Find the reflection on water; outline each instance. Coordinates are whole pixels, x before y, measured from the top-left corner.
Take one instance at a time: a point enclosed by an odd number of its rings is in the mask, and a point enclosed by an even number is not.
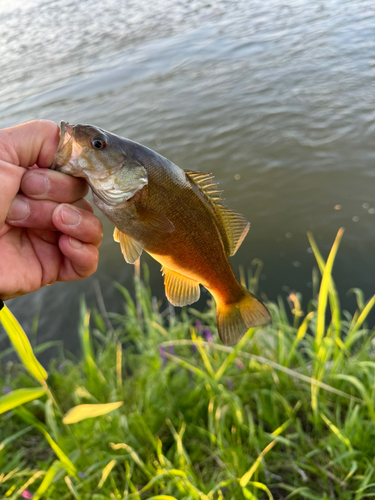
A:
[[[244,214],[251,222],[251,231],[232,262],[235,269],[241,264],[248,268],[256,256],[265,262],[260,289],[274,300],[278,293],[286,294],[288,289],[300,290],[309,298],[313,261],[305,234],[312,230],[325,256],[339,227],[345,225],[346,231],[335,267],[335,278],[342,293],[354,286],[361,287],[369,294],[374,292],[375,249],[374,148],[375,131],[374,82],[375,9],[373,2],[332,1],[324,3],[303,1],[218,1],[214,2],[161,0],[149,2],[92,1],[32,0],[26,3],[0,0],[0,13],[2,21],[0,52],[2,83],[0,90],[0,126],[8,126],[36,118],[62,119],[74,123],[92,123],[151,147],[183,168],[215,173],[230,207]],[[92,301],[90,280],[83,283],[61,284],[12,301],[12,309],[24,323],[30,322],[34,311],[40,310],[40,334],[43,338],[64,337],[74,342],[79,293],[86,292]],[[111,286],[114,278],[130,286],[133,269],[124,263],[118,247],[112,240],[112,226],[105,221],[105,235],[98,274],[108,309],[120,309],[121,300]],[[151,279],[154,290],[162,297],[162,281],[158,266],[146,257],[151,266]]]

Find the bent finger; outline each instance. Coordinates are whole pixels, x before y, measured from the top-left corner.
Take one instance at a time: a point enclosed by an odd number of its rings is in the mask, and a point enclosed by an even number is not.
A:
[[[78,207],[72,207],[72,205],[60,204],[55,208],[52,218],[55,227],[60,231],[65,234],[83,242],[90,243],[99,248],[103,235],[103,230],[101,222],[94,214]]]
[[[64,257],[61,263],[59,274],[57,280],[60,281],[72,281],[86,278],[94,273],[97,269],[99,258],[99,253],[96,247],[89,243],[84,243],[81,241],[67,235],[61,235],[59,242],[59,248]]]
[[[30,198],[37,199],[44,199],[62,203],[71,203],[86,196],[89,188],[87,182],[83,179],[64,174],[60,172],[47,169],[38,168],[28,170],[24,175],[21,182],[21,191]]]

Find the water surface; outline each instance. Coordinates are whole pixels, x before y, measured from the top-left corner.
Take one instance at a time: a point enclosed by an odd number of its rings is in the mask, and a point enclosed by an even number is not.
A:
[[[272,301],[280,294],[285,298],[290,290],[302,291],[305,301],[311,296],[311,272],[314,262],[305,233],[312,230],[325,257],[339,227],[344,226],[346,230],[335,266],[334,275],[345,305],[352,308],[355,299],[344,295],[352,287],[361,287],[368,296],[374,293],[375,253],[374,145],[375,133],[375,9],[372,1],[326,1],[216,1],[212,3],[198,0],[106,1],[31,0],[27,2],[0,0],[0,75],[0,127],[10,126],[35,118],[94,124],[144,144],[161,153],[182,168],[213,173],[223,189],[227,204],[251,220],[251,230],[232,262],[235,269],[240,265],[250,267],[254,257],[264,262],[260,288]],[[40,310],[39,339],[64,338],[68,348],[75,349],[79,294],[85,291],[89,304],[95,304],[93,278],[81,283],[57,284],[8,303],[27,329],[35,312]],[[105,232],[97,275],[108,310],[122,310],[121,298],[112,286],[113,279],[132,287],[133,267],[125,264],[117,244],[112,241],[112,225],[104,220]],[[144,256],[151,268],[151,283],[156,296],[164,297],[159,265]],[[208,296],[203,294],[201,308]]]

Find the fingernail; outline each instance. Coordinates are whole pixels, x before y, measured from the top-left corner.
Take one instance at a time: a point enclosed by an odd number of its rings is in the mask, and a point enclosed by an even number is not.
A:
[[[18,197],[16,197],[12,202],[9,209],[7,217],[8,222],[9,221],[21,221],[28,217],[30,211],[28,203],[23,199]]]
[[[61,215],[63,223],[70,226],[75,226],[79,224],[81,220],[81,213],[71,207],[65,206],[62,209]]]
[[[47,176],[41,173],[36,172],[31,175],[27,177],[23,183],[22,187],[23,191],[30,195],[39,196],[44,194],[48,190],[50,186],[50,182]]]
[[[81,241],[71,237],[69,239],[70,245],[72,248],[77,249],[81,249],[85,246],[84,245]]]

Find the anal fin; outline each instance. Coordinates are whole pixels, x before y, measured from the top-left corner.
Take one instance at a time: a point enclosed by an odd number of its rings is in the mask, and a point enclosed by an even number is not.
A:
[[[200,288],[198,282],[169,269],[163,267],[162,272],[164,276],[165,291],[167,298],[172,305],[181,307],[196,302],[200,296]]]
[[[125,260],[127,263],[132,264],[139,258],[142,253],[143,249],[141,245],[128,235],[121,231],[116,227],[114,231],[113,237],[115,241],[120,243],[120,247]]]

